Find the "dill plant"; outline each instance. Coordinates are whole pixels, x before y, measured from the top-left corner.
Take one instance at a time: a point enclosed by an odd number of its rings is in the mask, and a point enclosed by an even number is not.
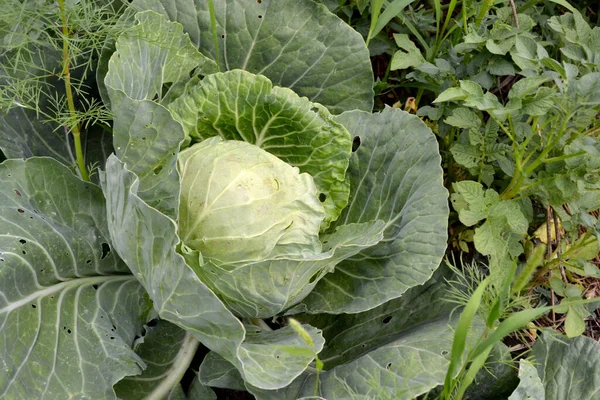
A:
[[[35,112],[35,117],[45,124],[50,124],[72,136],[75,164],[82,179],[89,181],[90,177],[86,163],[83,145],[86,131],[93,125],[107,126],[111,118],[110,113],[101,101],[94,96],[95,85],[94,72],[106,37],[118,33],[117,23],[122,12],[126,6],[118,0],[59,0],[52,2],[45,0],[4,0],[0,23],[0,113],[6,114],[16,107]]]

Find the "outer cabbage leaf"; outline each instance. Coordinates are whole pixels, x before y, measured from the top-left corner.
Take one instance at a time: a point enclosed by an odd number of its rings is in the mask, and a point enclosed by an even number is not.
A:
[[[315,354],[321,351],[325,342],[319,330],[304,323],[303,328],[313,341],[314,347],[307,343],[305,339],[289,326],[275,331],[263,331],[251,336],[249,341],[245,345],[245,352],[254,353],[254,360],[259,363],[266,362],[271,363],[273,353],[276,357],[280,372],[291,372],[305,369],[309,362],[313,360]],[[199,372],[199,379],[203,384],[212,386],[237,390],[246,390],[245,382],[233,365],[214,352],[210,352],[203,360]],[[274,374],[275,369],[269,368],[265,370],[264,380],[273,379],[273,387],[283,387],[290,383],[283,384],[280,373]],[[266,344],[272,345],[270,350],[263,346]],[[303,354],[306,358],[303,360],[298,357]],[[295,367],[293,363],[302,363]],[[295,379],[299,374],[294,375]]]
[[[351,151],[351,137],[343,126],[335,122],[325,108],[300,97],[288,88],[274,87],[268,78],[239,70],[211,75],[205,78],[200,85],[190,87],[187,93],[172,103],[169,108],[183,125],[186,134],[197,140],[202,140],[217,135],[224,139],[245,141],[258,146],[289,164],[312,176],[319,191],[326,215],[323,224],[324,229],[338,217],[342,209],[347,206],[350,188],[345,176]]]
[[[117,399],[112,386],[126,375],[139,374],[145,364],[131,349],[135,336],[141,333],[141,325],[148,311],[143,289],[112,250],[107,232],[104,199],[98,186],[80,181],[67,167],[52,159],[35,157],[27,160],[8,160],[0,164],[0,332],[1,354],[0,397],[7,399],[52,398],[74,398]]]
[[[545,400],[545,393],[544,386],[538,374],[536,367],[529,361],[525,359],[521,359],[519,365],[519,374],[520,382],[518,386],[508,399],[509,400]]]
[[[183,34],[181,24],[169,22],[162,15],[149,11],[136,14],[137,25],[125,32],[116,42],[117,51],[113,55],[109,63],[110,69],[105,78],[105,82],[114,116],[114,145],[117,156],[140,178],[139,194],[147,203],[172,217],[176,216],[179,199],[178,178],[176,168],[176,154],[184,137],[181,126],[173,120],[167,109],[155,102],[163,97],[162,89],[163,85],[189,78],[189,73],[200,64],[208,62],[191,44],[187,35]],[[157,138],[160,132],[169,132],[171,135],[164,135],[157,145]]]
[[[53,122],[43,121],[35,111],[19,107],[14,107],[7,111],[0,113],[0,151],[4,152],[7,158],[28,158],[36,156],[44,156],[53,158],[72,168],[76,165],[75,152],[73,146],[71,134],[64,128]],[[95,127],[90,127],[81,137],[85,158],[87,165],[94,165],[102,168],[107,157],[112,151],[112,135]],[[44,112],[48,111],[43,101],[40,107]],[[95,181],[95,176],[90,177]]]
[[[545,400],[577,399],[582,400],[596,400],[600,395],[600,343],[584,336],[577,337],[570,339],[545,331],[543,335],[533,346],[533,355],[535,359],[538,374],[545,387]]]
[[[447,286],[444,281],[445,269],[422,286],[415,287],[407,291],[402,298],[392,300],[365,313],[338,315],[296,315],[299,320],[322,328],[327,343],[319,357],[324,363],[326,371],[319,374],[319,395],[327,399],[358,398],[413,399],[443,383],[449,361],[454,327],[457,318],[448,318],[454,305],[442,301],[447,294]],[[288,387],[277,391],[265,391],[247,387],[259,400],[294,399],[314,395],[316,374],[304,373]],[[476,338],[479,329],[469,336],[469,343]]]
[[[321,279],[333,270],[337,263],[356,254],[361,250],[373,246],[383,238],[384,221],[373,221],[368,223],[343,225],[331,234],[321,236],[324,246],[323,252],[308,256],[268,260],[236,266],[217,264],[207,260],[201,261],[197,253],[184,254],[189,265],[191,265],[205,284],[212,288],[236,315],[252,318],[266,318],[280,313],[304,299]]]
[[[202,384],[212,387],[231,389],[241,391],[247,390],[246,389],[243,379],[235,367],[216,352],[209,352],[204,358],[198,372],[198,378]]]
[[[192,383],[185,399],[194,400],[217,400],[216,394],[209,387],[202,384],[199,379],[195,379]]]
[[[353,134],[355,143],[360,145],[351,158],[348,174],[352,190],[348,206],[333,226],[371,221],[376,219],[385,221],[384,239],[376,245],[337,265],[334,273],[324,277],[296,311],[336,313],[355,313],[370,309],[402,295],[407,289],[425,282],[439,265],[446,249],[448,209],[447,192],[443,185],[441,162],[437,143],[432,133],[419,118],[400,110],[388,108],[378,114],[370,114],[358,111],[345,113],[335,118]]]
[[[75,161],[70,153],[68,134],[60,129],[56,124],[41,121],[35,111],[25,109],[20,107],[16,107],[4,112],[0,113],[0,149],[5,153],[8,158],[28,158],[34,156],[46,156],[51,157],[61,162],[66,165],[74,165]]]
[[[0,150],[9,158],[29,158],[35,156],[44,156],[51,157],[70,167],[75,167],[76,163],[74,145],[70,130],[51,119],[55,115],[57,99],[66,100],[64,82],[60,76],[62,72],[62,52],[43,42],[30,43],[24,52],[22,47],[17,58],[14,49],[10,50],[10,41],[27,35],[26,31],[17,36],[12,33],[6,36],[0,60],[0,87],[2,91],[3,103],[11,97],[13,101],[8,107],[0,111]],[[86,165],[93,165],[102,168],[107,156],[105,151],[112,152],[112,140],[106,140],[105,130],[99,130],[97,126],[91,126],[81,132],[81,139]],[[8,67],[21,57],[27,58],[26,63],[39,67],[23,69],[24,65],[18,65],[14,68]],[[81,69],[70,70],[72,80],[81,79]],[[25,95],[20,98],[12,89],[18,88],[16,92],[28,91],[29,95]],[[18,29],[24,25],[15,19],[13,28]],[[38,4],[30,3],[22,7],[38,8]],[[0,36],[9,31],[5,25]],[[52,7],[49,3],[46,7]]]
[[[123,91],[130,99],[141,100],[150,99],[160,101],[164,97],[163,88],[164,84],[170,84],[189,80],[191,70],[198,69],[205,73],[217,72],[217,68],[213,61],[202,55],[191,43],[188,35],[183,33],[183,26],[176,22],[170,22],[161,14],[151,11],[135,13],[135,25],[124,31],[119,37],[116,43],[117,53],[110,58],[109,65],[109,70],[103,82],[109,89]]]
[[[240,350],[240,358],[245,362],[245,368],[252,370],[256,379],[266,383],[262,386],[266,389],[273,389],[285,387],[305,370],[316,354],[321,351],[325,342],[320,329],[314,327],[307,324],[303,324],[304,331],[311,336],[312,344],[307,343],[304,338],[289,326],[273,331],[264,331],[249,335]],[[249,380],[245,379],[248,383],[253,384]]]
[[[371,112],[373,105],[373,76],[368,50],[361,35],[320,4],[309,0],[269,0],[255,1],[229,0],[215,1],[216,37],[213,34],[207,0],[184,0],[175,2],[168,0],[139,0],[132,3],[133,8],[141,10],[153,10],[167,16],[170,20],[180,22],[200,51],[218,64],[220,71],[239,69],[267,76],[275,85],[289,88],[313,101],[324,105],[334,113],[357,109]]]
[[[44,122],[40,119],[40,115],[33,109],[29,109],[32,105],[15,98],[10,108],[0,110],[0,150],[9,158],[28,158],[34,156],[46,156],[54,158],[66,165],[74,165],[75,161],[69,147],[68,133],[60,129],[57,123]],[[19,71],[22,67],[15,69],[8,67],[16,61],[10,59],[16,55],[9,50],[11,38],[5,37],[4,42],[3,52],[0,56],[0,87],[2,91],[3,102],[7,100],[7,96],[11,96],[10,88],[19,82],[35,77],[39,85],[57,88],[58,93],[62,88],[57,78],[43,78],[41,74],[47,74],[47,69],[57,68],[60,63],[61,55],[58,51],[45,47],[30,46],[22,53],[21,57],[25,57],[34,65],[41,65],[46,67],[38,70]],[[46,96],[40,96],[38,105],[42,112],[47,112]],[[4,25],[3,32],[8,28]]]

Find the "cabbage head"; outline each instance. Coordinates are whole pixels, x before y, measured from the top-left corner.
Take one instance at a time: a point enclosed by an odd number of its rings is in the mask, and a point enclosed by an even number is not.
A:
[[[179,234],[184,244],[218,263],[242,263],[292,255],[310,255],[320,252],[319,227],[324,217],[324,209],[318,198],[318,192],[312,177],[253,144],[214,137],[191,146],[179,153],[178,166],[181,176]]]

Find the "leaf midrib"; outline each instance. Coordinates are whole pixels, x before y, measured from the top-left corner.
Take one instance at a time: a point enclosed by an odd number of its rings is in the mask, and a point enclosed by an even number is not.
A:
[[[110,281],[117,281],[122,280],[124,281],[137,279],[132,275],[106,275],[104,276],[98,276],[72,279],[55,284],[36,291],[16,302],[10,303],[0,310],[0,314],[9,313],[34,301],[37,299],[42,298],[51,294],[73,287],[89,285],[100,284]]]

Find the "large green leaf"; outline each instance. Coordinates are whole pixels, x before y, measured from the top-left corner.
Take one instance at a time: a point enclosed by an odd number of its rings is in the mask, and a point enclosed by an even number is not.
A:
[[[533,347],[533,352],[539,377],[545,386],[545,400],[562,400],[566,399],[589,400],[597,400],[600,395],[600,344],[593,339],[583,336],[570,339],[545,331],[543,335]]]
[[[319,374],[319,390],[317,394],[327,399],[346,398],[411,399],[441,384],[444,380],[450,356],[455,318],[448,319],[453,305],[442,301],[448,290],[443,274],[439,273],[424,285],[410,289],[402,298],[393,300],[363,313],[334,316],[325,314],[317,315],[297,315],[299,320],[308,322],[323,329],[327,344],[319,356],[328,370]],[[249,387],[250,391],[259,399],[294,399],[314,394],[316,374],[304,373],[288,387],[278,391],[264,391]]]
[[[147,308],[143,289],[112,250],[107,230],[104,199],[98,187],[80,180],[66,167],[54,159],[33,157],[27,160],[8,160],[0,164],[0,279],[0,362],[3,371],[0,375],[0,397],[8,399],[41,398],[81,398],[116,399],[112,386],[126,375],[140,374],[144,362],[130,349],[135,337],[140,334]]]
[[[342,209],[347,206],[350,187],[345,177],[351,150],[351,140],[348,131],[341,125],[335,122],[325,108],[297,95],[291,90],[273,85],[266,77],[238,70],[208,75],[199,85],[190,88],[186,94],[173,102],[169,108],[183,125],[186,135],[200,141],[217,135],[224,139],[245,141],[258,146],[289,164],[312,176],[319,191],[326,215],[322,227],[327,226],[338,217]]]
[[[0,103],[4,106],[0,108],[0,150],[9,158],[28,158],[34,156],[46,156],[54,158],[67,165],[75,165],[69,146],[68,134],[57,123],[44,121],[52,112],[48,106],[48,95],[63,95],[61,82],[55,77],[47,77],[58,70],[61,57],[61,53],[47,46],[39,46],[29,45],[18,53],[10,50],[12,40],[19,41],[20,36],[27,33],[15,34],[22,29],[27,29],[27,24],[22,25],[14,24],[12,34],[3,34],[8,31],[8,26],[3,26],[0,31],[4,46],[0,58]],[[27,63],[37,67],[26,68]],[[11,24],[16,21],[3,21]],[[44,93],[35,95],[39,90]]]
[[[270,0],[254,1],[230,0],[214,1],[216,27],[215,38],[212,31],[208,0],[184,0],[175,2],[168,0],[137,0],[131,4],[136,9],[157,11],[167,16],[170,20],[180,22],[191,39],[201,52],[217,62],[221,71],[240,69],[267,76],[275,85],[290,88],[295,92],[327,107],[334,113],[357,109],[371,111],[373,104],[373,76],[368,51],[360,34],[327,10],[324,6],[310,0]]]
[[[118,38],[116,45],[117,50],[111,57],[105,82],[114,116],[114,145],[117,156],[140,178],[139,194],[147,203],[172,217],[176,215],[179,195],[178,176],[176,169],[176,154],[184,137],[181,126],[175,122],[167,110],[153,100],[160,100],[163,96],[162,89],[165,84],[177,82],[184,78],[188,78],[190,71],[207,60],[191,45],[188,36],[184,35],[180,24],[167,21],[162,15],[149,11],[136,14],[137,25]],[[171,134],[163,136],[157,145],[157,138],[162,131]]]
[[[376,245],[337,265],[334,273],[324,277],[303,303],[310,313],[354,313],[368,310],[403,294],[407,289],[425,282],[439,265],[446,248],[448,208],[447,199],[448,195],[442,181],[441,159],[436,140],[431,132],[419,118],[400,110],[389,108],[378,114],[370,114],[358,111],[345,113],[335,118],[353,134],[356,151],[351,158],[348,173],[352,191],[348,206],[333,226],[379,220],[385,221],[384,239]]]
[[[313,344],[307,343],[304,337],[289,326],[273,331],[264,331],[249,335],[248,342],[244,344],[244,351],[253,354],[254,362],[272,364],[274,355],[279,369],[264,368],[264,380],[271,380],[273,388],[285,387],[292,381],[287,378],[293,374],[293,379],[300,375],[297,371],[304,370],[317,353],[323,348],[324,340],[319,330],[305,323],[302,327],[307,335],[313,340]],[[239,390],[245,390],[245,384],[243,379],[235,369],[232,364],[214,352],[210,352],[204,359],[200,368],[199,375],[200,380],[203,384],[218,387]]]
[[[8,104],[0,113],[0,150],[9,158],[27,158],[35,156],[44,156],[51,157],[70,167],[74,167],[76,163],[73,139],[67,127],[57,122],[57,108],[61,108],[61,112],[65,111],[62,106],[66,106],[65,87],[64,82],[60,76],[62,53],[48,45],[35,45],[31,44],[24,52],[22,48],[18,56],[14,51],[6,51],[0,57],[0,102]],[[102,167],[107,157],[105,150],[112,153],[111,140],[106,140],[106,131],[93,126],[81,126],[81,138],[86,166]],[[82,69],[70,70],[72,80],[77,81],[81,78]],[[39,67],[33,68],[12,65],[23,61],[21,57],[26,58],[26,63]],[[74,100],[77,109],[81,104],[82,100],[75,89]],[[28,7],[36,7],[32,2]],[[89,96],[84,103],[90,101]]]
[[[217,353],[213,352],[209,352],[203,360],[198,373],[198,377],[201,383],[208,386],[213,387],[230,389],[242,391],[246,390],[243,379],[235,367]]]

